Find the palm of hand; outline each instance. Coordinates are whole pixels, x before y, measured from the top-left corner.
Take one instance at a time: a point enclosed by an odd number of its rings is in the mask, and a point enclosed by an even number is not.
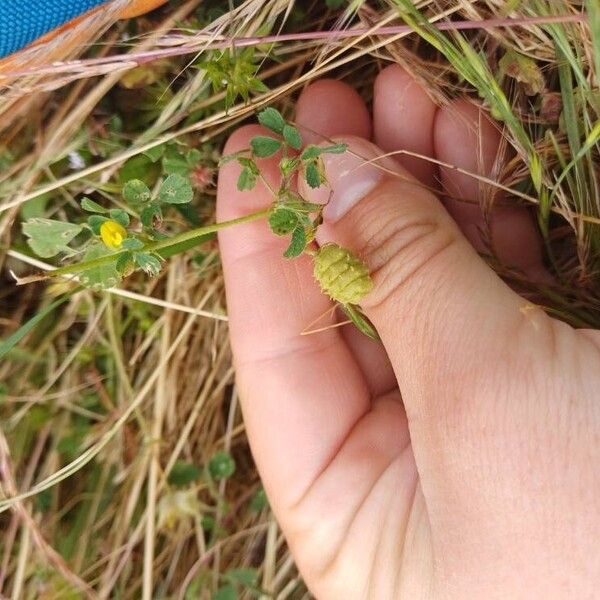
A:
[[[600,535],[600,480],[599,469],[600,404],[593,399],[599,382],[600,339],[595,331],[575,330],[550,318],[508,289],[482,262],[430,193],[405,176],[398,180],[382,181],[344,216],[324,224],[322,236],[358,250],[374,272],[376,287],[364,307],[382,334],[384,349],[347,328],[300,338],[299,331],[330,306],[313,281],[309,261],[282,262],[282,245],[259,223],[220,236],[226,280],[232,340],[245,419],[254,454],[273,507],[308,585],[318,598],[475,598],[590,597],[600,569],[593,545]],[[395,66],[383,72],[375,85],[374,140],[387,152],[405,148],[473,171],[492,172],[500,135],[474,107],[463,102],[437,111],[416,83]],[[356,94],[340,83],[324,82],[307,89],[299,101],[296,121],[324,135],[371,136],[371,119]],[[496,251],[503,259],[534,277],[545,277],[536,232],[527,214],[517,209],[499,207],[494,216]],[[219,180],[218,219],[234,218],[271,202],[266,189],[250,197],[235,190],[236,165],[224,167]],[[472,245],[481,248],[479,209],[450,200],[445,205]],[[472,179],[442,168],[439,174],[446,189],[475,201],[481,191]],[[435,185],[438,174],[434,164],[403,156],[399,162],[426,185]],[[226,153],[246,147],[258,128],[248,126],[231,137]],[[350,138],[350,146],[363,156],[372,151],[364,141]],[[273,160],[260,165],[271,179],[277,179]]]

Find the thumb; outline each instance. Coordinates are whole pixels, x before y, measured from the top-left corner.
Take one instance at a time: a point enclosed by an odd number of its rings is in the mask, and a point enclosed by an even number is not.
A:
[[[497,365],[499,357],[508,353],[518,327],[524,317],[526,301],[517,295],[492,272],[466,240],[437,197],[423,187],[393,159],[385,158],[373,161],[384,152],[361,138],[344,138],[349,150],[341,155],[324,155],[327,178],[330,189],[311,190],[303,184],[305,197],[312,201],[328,201],[318,236],[319,243],[335,242],[354,251],[368,265],[375,286],[361,306],[378,330],[394,368],[408,411],[431,398],[454,396],[451,385],[464,385],[465,377],[481,377],[490,364]]]

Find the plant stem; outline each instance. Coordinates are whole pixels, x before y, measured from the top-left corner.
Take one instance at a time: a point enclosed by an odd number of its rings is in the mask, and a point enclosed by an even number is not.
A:
[[[195,239],[234,226],[267,218],[270,213],[270,209],[266,209],[235,219],[190,230],[170,238],[149,243],[139,250],[142,252],[154,252],[177,244],[183,242]],[[45,274],[48,277],[58,277],[69,274],[77,273],[94,268],[101,267],[114,261],[122,254],[128,251],[124,250],[117,253],[105,256],[89,261],[76,263],[56,269]]]

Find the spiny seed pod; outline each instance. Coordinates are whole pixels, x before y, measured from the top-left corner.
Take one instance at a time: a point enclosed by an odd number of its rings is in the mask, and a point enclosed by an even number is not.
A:
[[[335,244],[327,244],[320,248],[315,258],[314,275],[321,287],[322,291],[328,295],[331,299],[344,305],[351,304],[357,304],[373,289],[373,283],[366,265],[350,251]]]

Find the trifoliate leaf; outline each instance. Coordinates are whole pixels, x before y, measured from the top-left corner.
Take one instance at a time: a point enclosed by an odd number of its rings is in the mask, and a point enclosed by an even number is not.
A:
[[[285,121],[279,111],[272,107],[268,107],[260,112],[258,115],[258,120],[260,124],[278,134],[282,134],[285,125],[286,125]]]
[[[70,255],[74,252],[67,245],[82,231],[82,225],[42,218],[33,218],[24,223],[22,227],[24,233],[28,238],[28,244],[37,255],[43,258],[50,258],[62,252]]]
[[[235,472],[236,468],[236,464],[232,456],[226,452],[219,452],[212,458],[209,464],[209,472],[213,479],[217,481],[230,478]]]
[[[182,204],[190,202],[193,198],[193,191],[189,179],[178,174],[174,173],[167,177],[161,187],[158,197],[161,202],[171,204]]]
[[[307,164],[305,176],[306,176],[306,180],[309,186],[314,189],[320,187],[323,182],[322,176],[316,162],[311,162]]]
[[[155,202],[151,202],[144,207],[140,214],[140,219],[144,227],[150,228],[154,227],[155,223],[162,220],[162,213],[161,208],[159,203]]]
[[[87,269],[83,268],[79,277],[81,284],[92,289],[104,289],[116,286],[120,279],[120,276],[116,268],[116,258],[111,262],[100,266],[92,267]],[[96,243],[89,246],[83,258],[83,262],[91,261],[113,254],[113,251],[106,247],[101,243]]]
[[[84,211],[103,214],[108,212],[108,210],[99,204],[87,197],[84,197],[81,201],[81,207]]]
[[[133,207],[138,207],[142,204],[150,200],[151,194],[150,190],[146,184],[140,180],[134,179],[126,182],[123,187],[122,194],[125,201]]]
[[[290,146],[296,150],[300,150],[303,144],[302,137],[298,129],[288,124],[286,124],[283,129],[283,136],[285,140]]]
[[[299,223],[298,215],[292,210],[285,208],[277,208],[269,215],[269,224],[274,234],[279,236],[283,236],[292,233]]]
[[[260,158],[267,158],[277,153],[282,146],[282,142],[273,138],[262,136],[257,136],[251,140],[250,144],[254,155]]]
[[[246,167],[241,172],[237,182],[237,189],[240,191],[247,191],[252,190],[255,186],[257,181],[257,177],[250,169]]]
[[[111,209],[109,212],[110,218],[118,223],[124,227],[129,227],[130,219],[128,213],[122,209]]]
[[[305,149],[301,155],[301,159],[305,161],[310,161],[320,157],[323,154],[341,154],[347,151],[347,145],[342,143],[343,144],[337,144],[330,146],[324,147],[314,146],[310,146]]]
[[[159,274],[161,269],[161,263],[159,259],[154,255],[149,253],[144,252],[140,252],[135,254],[135,260],[139,267],[146,272],[149,276],[155,276]]]
[[[90,228],[95,235],[100,235],[100,230],[102,225],[109,220],[108,218],[100,215],[92,215],[86,220]]]
[[[306,233],[304,227],[299,226],[293,230],[290,245],[283,255],[287,258],[294,258],[300,256],[303,252],[306,247],[307,243],[307,238]]]

